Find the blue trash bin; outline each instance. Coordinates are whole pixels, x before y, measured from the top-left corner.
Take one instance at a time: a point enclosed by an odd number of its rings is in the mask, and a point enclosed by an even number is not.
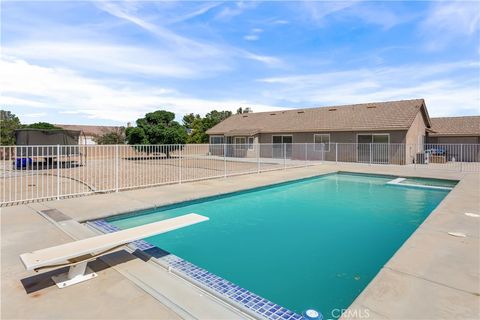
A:
[[[30,166],[31,167],[33,162],[31,158],[16,158],[15,162],[15,166],[17,169],[26,168],[28,166]]]

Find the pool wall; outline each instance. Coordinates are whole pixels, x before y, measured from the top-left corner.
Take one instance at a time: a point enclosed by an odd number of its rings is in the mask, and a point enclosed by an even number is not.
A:
[[[299,320],[303,319],[302,315],[296,313],[288,309],[263,298],[256,294],[210,272],[191,263],[177,256],[167,252],[143,240],[138,240],[129,244],[129,248],[135,251],[140,251],[149,258],[161,266],[198,286],[204,290],[225,301],[255,318],[274,320]],[[87,222],[88,225],[103,233],[109,233],[119,231],[119,228],[102,219]]]

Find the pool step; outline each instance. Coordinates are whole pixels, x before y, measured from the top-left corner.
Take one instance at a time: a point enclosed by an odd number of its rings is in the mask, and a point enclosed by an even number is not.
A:
[[[397,178],[392,180],[386,183],[386,184],[404,187],[418,188],[423,189],[427,189],[446,190],[450,190],[454,189],[452,187],[436,186],[427,185],[415,184],[404,183],[402,182],[408,179],[403,177],[399,177]]]
[[[386,183],[389,184],[398,184],[407,179],[405,178],[400,177],[398,178],[397,178]]]

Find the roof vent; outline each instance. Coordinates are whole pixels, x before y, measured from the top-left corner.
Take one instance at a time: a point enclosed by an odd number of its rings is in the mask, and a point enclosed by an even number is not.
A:
[[[276,113],[270,113],[270,115],[276,115]]]
[[[249,116],[248,115],[244,115],[241,117],[245,118]]]
[[[335,111],[338,109],[336,108],[330,108],[332,109],[328,109],[328,111]]]
[[[374,109],[378,107],[375,106],[367,106],[368,109]]]
[[[302,114],[306,112],[302,110],[301,110],[296,112],[299,114]]]

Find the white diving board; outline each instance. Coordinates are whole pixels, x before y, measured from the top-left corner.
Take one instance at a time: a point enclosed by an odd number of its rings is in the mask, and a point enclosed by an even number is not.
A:
[[[111,233],[96,236],[32,252],[21,254],[20,259],[27,270],[33,270],[37,271],[41,269],[67,266],[71,266],[67,273],[52,277],[59,288],[65,287],[96,277],[96,274],[87,268],[87,263],[109,252],[114,249],[122,246],[134,241],[181,228],[209,220],[209,218],[195,213],[191,213],[185,215]]]

